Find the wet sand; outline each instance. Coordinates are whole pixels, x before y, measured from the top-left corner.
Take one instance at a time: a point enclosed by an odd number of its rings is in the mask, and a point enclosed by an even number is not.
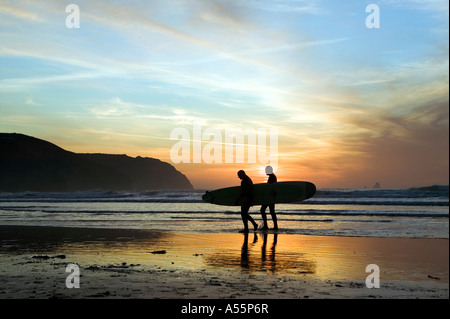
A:
[[[314,236],[277,233],[251,233],[247,235],[236,233],[199,233],[139,230],[70,228],[15,226],[0,226],[0,299],[82,298],[243,299],[341,299],[406,298],[449,299],[448,263],[449,259],[448,239],[408,239]],[[366,267],[370,264],[376,264],[380,271],[380,288],[367,288],[366,283]],[[66,288],[66,278],[74,274],[65,270],[69,264],[78,265],[80,274],[79,288]]]

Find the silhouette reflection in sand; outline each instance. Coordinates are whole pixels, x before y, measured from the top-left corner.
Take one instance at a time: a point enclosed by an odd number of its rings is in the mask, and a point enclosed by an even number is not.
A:
[[[263,233],[243,234],[243,243],[241,247],[240,256],[234,251],[229,250],[205,256],[205,262],[210,266],[222,268],[239,268],[243,271],[248,272],[263,272],[270,273],[285,272],[301,274],[314,274],[316,271],[316,262],[306,259],[301,253],[290,251],[285,246],[281,252],[277,252],[278,233]]]

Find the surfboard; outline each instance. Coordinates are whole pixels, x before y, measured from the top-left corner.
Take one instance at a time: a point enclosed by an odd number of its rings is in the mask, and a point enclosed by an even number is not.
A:
[[[254,200],[253,205],[264,205],[280,203],[291,203],[305,200],[314,196],[316,189],[315,185],[313,183],[300,181],[289,181],[285,182],[278,182],[270,184],[266,183],[258,183],[253,185],[253,192]],[[231,206],[241,206],[241,201],[236,202],[240,195],[241,191],[241,186],[236,186],[234,187],[228,187],[206,192],[202,197],[205,202],[218,205]]]

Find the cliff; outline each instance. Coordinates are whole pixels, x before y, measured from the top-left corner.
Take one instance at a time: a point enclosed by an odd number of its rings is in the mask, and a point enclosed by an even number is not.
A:
[[[139,157],[135,158],[124,155],[94,154],[79,154],[67,151],[49,142],[21,134],[0,133],[0,191],[9,192],[36,191],[72,191],[95,190],[143,190],[166,189],[189,189],[193,188],[187,177],[178,171],[171,165],[156,159]]]

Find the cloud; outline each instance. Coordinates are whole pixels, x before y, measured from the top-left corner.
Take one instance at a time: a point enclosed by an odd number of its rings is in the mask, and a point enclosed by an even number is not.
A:
[[[353,115],[348,115],[347,123],[360,133],[340,137],[354,149],[367,156],[360,158],[360,162],[366,170],[359,178],[362,183],[364,178],[371,182],[383,180],[387,184],[399,187],[410,185],[424,185],[431,183],[445,183],[448,176],[448,172],[449,150],[449,104],[448,97],[428,101],[416,106],[406,113],[398,112],[394,109],[388,110],[373,110],[365,114]],[[354,157],[352,161],[358,161]]]
[[[365,109],[364,111],[343,113],[333,122],[329,122],[329,127],[307,127],[283,124],[279,153],[280,172],[286,173],[316,182],[318,186],[328,185],[328,187],[361,187],[380,182],[383,187],[406,187],[414,185],[448,184],[449,162],[449,102],[447,96],[426,101],[422,101],[413,107],[406,105],[397,109]]]
[[[134,125],[143,125],[153,123],[152,125],[156,127],[157,126],[168,128],[174,125],[192,125],[193,122],[206,123],[208,121],[203,114],[189,110],[184,109],[180,107],[165,105],[160,105],[144,104],[125,101],[118,97],[113,98],[96,106],[87,107],[88,111],[97,118],[106,119],[119,119],[125,122],[133,121]],[[171,126],[168,127],[168,122]]]
[[[294,13],[317,14],[323,11],[317,6],[316,2],[303,0],[289,1],[283,0],[267,1],[247,0],[243,0],[239,1],[240,5],[247,6],[252,8],[271,12],[280,13]]]
[[[273,79],[283,78],[284,66],[280,67],[283,59],[280,55],[284,52],[295,51],[316,46],[346,41],[346,38],[292,42],[285,42],[279,33],[265,33],[263,28],[250,23],[249,16],[253,12],[249,7],[257,3],[248,3],[243,7],[241,2],[206,1],[193,1],[190,6],[176,2],[165,5],[145,3],[125,5],[118,1],[95,3],[82,1],[80,5],[83,25],[80,32],[84,30],[104,28],[122,47],[105,49],[92,42],[93,38],[85,35],[73,42],[65,28],[43,30],[39,38],[40,46],[35,41],[29,42],[23,33],[18,39],[14,36],[4,38],[6,44],[1,51],[2,56],[30,57],[53,62],[73,68],[63,75],[49,75],[36,78],[11,78],[3,81],[4,86],[11,87],[56,83],[63,81],[126,77],[137,80],[175,85],[182,88],[206,91],[213,90],[243,92],[255,95],[262,91],[273,91]],[[61,6],[58,1],[48,1],[42,15],[50,21],[56,21],[50,18]],[[282,2],[276,2],[275,6],[297,5],[304,2]],[[25,6],[30,3],[22,1],[17,3],[18,9]],[[180,20],[172,19],[163,20],[167,16],[175,16]],[[215,68],[219,72],[210,72]]]
[[[42,22],[45,20],[35,13],[28,11],[24,9],[6,5],[7,4],[1,3],[0,4],[0,14],[5,14],[22,20],[26,20],[32,22]]]

